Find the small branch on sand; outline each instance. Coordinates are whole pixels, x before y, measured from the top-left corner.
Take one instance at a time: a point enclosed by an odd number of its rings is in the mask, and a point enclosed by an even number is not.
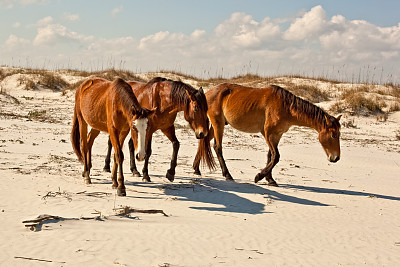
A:
[[[60,196],[64,197],[69,201],[71,202],[72,200],[71,196],[65,191],[61,192],[60,187],[58,192],[54,192],[50,191],[44,196],[41,198],[44,200],[46,200],[46,198],[51,197],[55,197]]]
[[[25,227],[27,227],[32,231],[40,231],[41,229],[42,224],[46,222],[55,223],[60,221],[73,220],[98,220],[102,221],[103,220],[101,215],[102,214],[98,212],[94,213],[99,215],[92,217],[71,218],[66,218],[58,216],[43,214],[45,215],[40,215],[35,219],[30,220],[26,220],[21,223],[25,223]]]
[[[120,208],[117,208],[113,209],[119,213],[115,214],[119,216],[124,216],[129,217],[131,213],[140,213],[155,214],[159,213],[164,215],[164,216],[168,217],[168,215],[162,210],[151,209],[145,210],[139,209],[135,209],[128,206],[124,206]]]
[[[13,258],[18,259],[22,259],[34,261],[46,262],[53,263],[63,263],[63,264],[67,262],[61,262],[50,260],[41,259],[26,257],[16,256]]]
[[[71,218],[66,218],[58,216],[44,214],[40,215],[36,218],[31,220],[26,220],[22,222],[27,227],[32,231],[40,231],[43,224],[46,223],[56,223],[61,221],[74,220],[96,220],[103,221],[106,217],[102,215],[100,211],[95,210],[93,214],[97,215],[93,217],[89,217]],[[131,213],[140,213],[155,214],[159,213],[165,215],[163,216],[169,217],[163,210],[149,209],[150,210],[135,209],[128,206],[125,206],[120,208],[114,209],[114,211],[117,211],[116,216],[122,216],[129,217]]]
[[[88,196],[100,198],[106,196],[110,196],[111,194],[112,193],[100,192],[91,192],[84,191],[80,192],[76,193],[76,194]]]

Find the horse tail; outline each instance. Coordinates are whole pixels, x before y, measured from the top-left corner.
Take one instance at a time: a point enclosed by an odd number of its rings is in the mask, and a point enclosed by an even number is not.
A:
[[[83,157],[80,144],[81,142],[80,129],[79,125],[79,121],[77,117],[76,106],[74,109],[74,114],[72,127],[71,136],[71,140],[74,151],[77,156],[79,161],[82,162],[83,162]]]
[[[215,170],[216,168],[216,163],[213,156],[211,149],[210,142],[212,138],[212,133],[211,135],[210,131],[213,131],[212,125],[209,130],[209,134],[205,137],[204,138],[199,140],[198,149],[197,153],[196,154],[195,159],[193,163],[193,167],[195,170],[199,170],[200,165],[200,161],[204,167],[205,163],[210,170]]]

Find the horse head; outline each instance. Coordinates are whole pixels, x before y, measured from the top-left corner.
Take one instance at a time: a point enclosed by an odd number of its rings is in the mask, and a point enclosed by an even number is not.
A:
[[[196,139],[202,139],[208,135],[209,121],[207,115],[208,106],[207,105],[207,101],[204,92],[202,88],[198,90],[190,91],[186,90],[190,100],[184,115],[186,120],[188,121],[191,127],[195,131]]]
[[[337,118],[325,115],[326,127],[323,127],[319,132],[319,140],[330,162],[337,162],[340,158],[340,125],[339,121],[341,117],[341,115],[337,117]]]
[[[152,135],[150,127],[148,127],[149,123],[149,118],[151,121],[151,117],[154,116],[156,109],[150,110],[142,107],[138,107],[132,106],[133,114],[131,130],[131,134],[135,149],[136,159],[142,162],[145,158],[147,149],[147,145],[148,145]]]

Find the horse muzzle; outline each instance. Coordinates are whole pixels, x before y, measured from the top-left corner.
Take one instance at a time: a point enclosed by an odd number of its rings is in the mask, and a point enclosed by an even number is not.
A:
[[[144,153],[145,154],[137,153],[136,156],[136,160],[141,161],[143,161],[145,158],[146,154]]]
[[[200,132],[195,132],[195,135],[197,139],[204,139],[206,136],[203,131],[198,131]]]
[[[332,154],[328,156],[328,160],[333,163],[335,163],[340,160],[340,156],[339,156]]]

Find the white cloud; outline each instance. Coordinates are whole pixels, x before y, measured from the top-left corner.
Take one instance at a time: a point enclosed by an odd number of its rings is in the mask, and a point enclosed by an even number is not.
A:
[[[37,26],[38,24],[37,34],[33,41],[34,46],[51,45],[56,45],[62,43],[73,41],[78,42],[88,41],[93,38],[90,36],[85,36],[69,30],[65,26],[58,24],[53,24],[53,17],[46,17],[38,21]]]
[[[7,9],[13,8],[16,6],[25,6],[37,4],[42,5],[47,3],[49,1],[47,0],[0,0],[0,8]]]
[[[80,18],[78,14],[73,14],[66,12],[63,15],[63,16],[66,20],[76,22],[74,21],[79,21]]]
[[[123,11],[123,6],[120,6],[115,8],[110,12],[111,16],[115,16],[119,13]]]
[[[205,70],[213,76],[222,74],[218,70],[223,69],[223,75],[234,75],[246,72],[257,72],[268,75],[287,73],[313,74],[324,73],[333,66],[347,66],[350,73],[360,69],[360,66],[370,65],[381,66],[400,74],[400,24],[390,27],[380,27],[365,21],[347,19],[340,14],[329,18],[321,6],[317,6],[290,21],[289,27],[284,27],[288,21],[284,18],[274,20],[268,17],[258,21],[250,15],[243,13],[234,13],[227,19],[216,26],[214,31],[209,32],[199,29],[187,34],[163,31],[148,35],[138,40],[131,36],[116,38],[104,39],[75,32],[63,25],[56,23],[52,17],[46,17],[37,22],[37,34],[31,41],[11,35],[5,43],[0,46],[0,58],[5,58],[9,55],[27,55],[35,45],[35,53],[30,56],[40,58],[49,57],[61,65],[70,60],[72,66],[81,67],[85,63],[91,68],[99,65],[103,61],[111,62],[111,60],[127,62],[125,67],[147,71],[163,68],[176,70],[177,66],[182,70],[190,71],[197,75],[204,75]]]
[[[314,7],[302,17],[297,19],[292,23],[287,31],[283,35],[286,40],[301,40],[309,38],[317,34],[320,34],[326,27],[326,13],[320,5],[315,7]]]
[[[8,39],[6,40],[5,45],[10,48],[19,47],[19,46],[23,46],[31,44],[31,41],[30,41],[26,39],[20,38],[14,35],[10,35]]]

